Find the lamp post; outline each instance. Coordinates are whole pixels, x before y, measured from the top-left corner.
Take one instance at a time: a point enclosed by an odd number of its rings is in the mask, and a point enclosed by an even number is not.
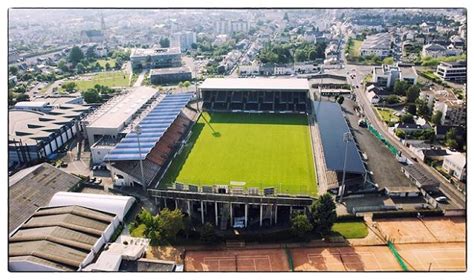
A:
[[[137,124],[134,129],[135,134],[136,132],[137,138],[139,155],[139,159],[141,175],[142,187],[145,192],[146,192],[147,189],[144,174],[143,163],[141,150],[140,141],[140,135],[142,131],[141,127]]]
[[[345,190],[345,183],[346,171],[347,155],[348,143],[351,141],[353,141],[352,134],[349,132],[347,132],[343,134],[343,140],[345,143],[344,166],[343,164],[343,174],[342,183],[340,187],[339,196],[339,202],[342,202],[343,195]]]

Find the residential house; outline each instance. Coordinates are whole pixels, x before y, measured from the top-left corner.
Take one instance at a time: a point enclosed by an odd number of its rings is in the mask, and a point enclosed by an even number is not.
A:
[[[466,179],[467,167],[467,162],[466,155],[462,153],[456,153],[445,157],[443,163],[442,168],[450,175],[454,177],[459,180],[464,180]]]

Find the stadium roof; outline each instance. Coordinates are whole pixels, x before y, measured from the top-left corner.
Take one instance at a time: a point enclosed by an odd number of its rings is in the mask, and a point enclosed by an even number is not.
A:
[[[342,172],[344,170],[345,144],[343,136],[346,132],[350,132],[349,127],[344,117],[340,106],[338,103],[328,102],[314,102],[314,106],[319,127],[327,169],[338,172]],[[354,141],[349,141],[347,149],[347,155],[346,172],[358,174],[361,174],[365,173],[365,168],[362,159]]]
[[[291,78],[223,78],[208,78],[201,84],[200,89],[209,90],[227,89],[228,90],[236,89],[243,90],[305,90],[305,91],[309,90],[309,84],[307,79]]]
[[[124,124],[128,120],[151,98],[157,93],[156,89],[149,87],[139,87],[126,94],[118,96],[110,100],[104,104],[95,112],[88,117],[89,124],[88,127],[107,128],[117,128]]]
[[[56,192],[67,191],[74,186],[79,183],[81,179],[65,172],[47,163],[43,163],[26,169],[21,170],[9,178],[9,232],[13,231],[39,208],[47,205]]]
[[[137,160],[143,160],[160,139],[179,114],[185,105],[189,102],[192,97],[192,94],[178,94],[174,95],[166,95],[165,98],[138,124],[141,128],[142,132],[139,138],[140,142],[140,152],[139,154],[137,134],[133,132],[128,133],[112,151],[104,157],[106,161]]]

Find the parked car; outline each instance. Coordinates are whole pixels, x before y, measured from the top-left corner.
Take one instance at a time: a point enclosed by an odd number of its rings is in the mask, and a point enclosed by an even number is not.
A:
[[[438,196],[440,197],[436,197],[435,200],[438,202],[443,203],[447,203],[448,201],[447,197],[443,196]]]

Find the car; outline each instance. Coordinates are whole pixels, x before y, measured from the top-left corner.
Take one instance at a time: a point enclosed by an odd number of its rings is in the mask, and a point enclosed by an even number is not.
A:
[[[96,177],[91,177],[89,180],[90,183],[94,183],[96,181]]]
[[[96,180],[95,183],[99,185],[102,183],[102,179],[100,178]]]
[[[245,218],[243,217],[237,217],[239,218],[235,218],[234,221],[233,228],[244,228],[245,226]]]
[[[447,197],[443,196],[438,196],[440,197],[436,197],[435,200],[438,202],[443,203],[447,203],[448,201]]]
[[[68,163],[62,162],[60,165],[60,167],[64,168],[68,167]]]

